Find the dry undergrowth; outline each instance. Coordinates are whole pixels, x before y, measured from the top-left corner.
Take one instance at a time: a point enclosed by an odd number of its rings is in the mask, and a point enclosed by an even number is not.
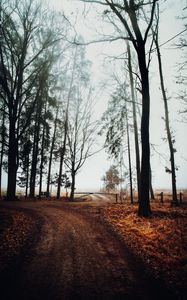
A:
[[[152,204],[152,209],[153,215],[149,218],[141,218],[137,216],[137,206],[133,206],[126,204],[114,204],[104,208],[103,213],[106,220],[120,233],[127,244],[136,256],[138,256],[152,273],[158,278],[164,280],[166,284],[180,291],[185,289],[185,281],[187,278],[187,220],[187,211],[183,208],[172,208],[167,204]]]

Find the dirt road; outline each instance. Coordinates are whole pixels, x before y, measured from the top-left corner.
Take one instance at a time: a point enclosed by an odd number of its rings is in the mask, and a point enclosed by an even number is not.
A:
[[[153,286],[134,262],[128,252],[108,229],[96,217],[86,216],[76,208],[66,205],[52,203],[48,204],[42,201],[36,203],[6,204],[6,206],[14,207],[14,209],[21,209],[32,216],[37,222],[37,227],[30,243],[21,259],[4,278],[1,283],[1,290],[3,294],[3,299],[41,299],[59,300],[84,299],[145,299],[158,299],[159,294],[159,290]],[[149,284],[149,288],[145,287]]]

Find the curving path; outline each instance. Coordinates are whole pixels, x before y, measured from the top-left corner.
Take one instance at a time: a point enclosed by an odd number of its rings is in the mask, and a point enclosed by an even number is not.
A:
[[[30,203],[13,204],[14,209],[21,209],[28,213],[32,211],[32,217],[39,221],[40,225],[32,242],[22,259],[7,279],[8,291],[6,288],[2,299],[39,299],[61,300],[82,299],[101,299],[105,300],[116,299],[158,299],[155,291],[151,291],[147,279],[144,280],[142,272],[134,262],[121,244],[97,218],[86,216],[73,210],[70,206],[51,203],[45,204],[44,202]]]

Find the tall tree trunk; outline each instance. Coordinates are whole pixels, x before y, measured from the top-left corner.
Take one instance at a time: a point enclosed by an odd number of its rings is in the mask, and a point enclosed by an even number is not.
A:
[[[129,127],[127,113],[126,111],[126,121],[127,135],[127,139],[128,153],[129,169],[130,185],[130,192],[131,204],[133,204],[133,190],[132,177],[132,173],[131,158],[130,142],[129,133]]]
[[[39,186],[39,197],[41,196],[42,188],[43,175],[44,161],[44,150],[45,136],[46,126],[44,122],[43,123],[42,139],[41,146],[41,155],[40,168],[40,172],[39,177],[40,175]],[[44,111],[44,116],[46,115],[47,107],[47,102],[46,100]]]
[[[60,154],[60,159],[59,174],[58,179],[57,194],[57,199],[61,198],[60,197],[61,190],[61,186],[62,172],[64,159],[66,148],[67,132],[67,128],[65,128],[64,137],[63,146],[61,147]]]
[[[68,131],[68,118],[69,110],[70,94],[70,89],[69,91],[68,99],[67,103],[66,112],[64,128],[64,137],[63,144],[60,151],[60,161],[59,172],[57,190],[57,199],[61,198],[60,197],[61,185],[62,174],[64,158],[66,150],[67,135]],[[71,83],[72,85],[72,82]]]
[[[148,71],[146,64],[145,46],[143,41],[139,41],[139,51],[137,52],[138,56],[138,60],[141,76],[142,82],[141,80],[142,92],[142,107],[141,130],[142,153],[141,165],[141,169],[140,190],[139,202],[138,215],[143,216],[145,217],[150,216],[151,213],[149,196],[150,178],[150,153],[149,130],[150,108],[149,80]]]
[[[154,200],[155,199],[154,192],[152,184],[152,174],[151,165],[150,168],[150,195],[152,200]]]
[[[27,164],[26,177],[26,181],[25,194],[26,199],[28,197],[28,193],[29,181],[29,155],[28,153],[27,160]]]
[[[44,147],[45,131],[45,125],[43,125],[42,141],[41,146],[41,154],[40,169],[40,173],[39,177],[40,175],[39,186],[39,198],[41,195],[42,189],[43,173],[44,157]]]
[[[5,103],[3,106],[2,126],[2,130],[1,137],[2,141],[1,142],[1,147],[0,162],[0,200],[2,196],[2,173],[3,165],[3,161],[5,146],[5,136],[6,132],[5,127]]]
[[[74,170],[72,170],[71,173],[71,180],[72,178],[71,186],[70,201],[73,201],[74,200],[75,186],[75,175],[76,175]]]
[[[156,47],[157,54],[158,60],[159,69],[160,81],[161,89],[164,103],[165,119],[165,124],[168,142],[170,154],[171,171],[172,181],[172,205],[176,206],[180,205],[179,204],[177,197],[176,178],[175,165],[174,150],[171,132],[170,128],[169,115],[168,103],[166,94],[165,90],[163,74],[161,57],[160,50],[158,42],[158,30],[155,36],[154,34],[154,40]]]
[[[54,128],[52,140],[51,145],[50,151],[49,162],[48,169],[47,184],[47,193],[49,196],[50,191],[50,187],[51,175],[51,171],[52,161],[54,148],[56,136],[57,123],[58,117],[58,112],[59,108],[57,108],[55,120],[54,124]]]
[[[36,179],[37,170],[38,154],[39,142],[40,124],[39,115],[37,114],[35,126],[34,135],[33,149],[32,158],[31,168],[30,185],[30,197],[35,197],[35,193]]]
[[[8,175],[7,194],[7,200],[15,200],[16,198],[16,180],[17,172],[18,164],[17,166],[18,158],[18,142],[16,136],[16,130],[15,125],[16,123],[13,117],[10,118],[9,127],[9,139],[8,158]]]
[[[130,83],[131,91],[132,102],[133,114],[134,135],[135,145],[136,165],[137,182],[138,196],[139,199],[140,189],[140,155],[139,151],[138,134],[137,118],[136,109],[136,99],[134,87],[134,81],[132,69],[131,58],[131,53],[129,43],[127,42],[128,61],[128,66]]]

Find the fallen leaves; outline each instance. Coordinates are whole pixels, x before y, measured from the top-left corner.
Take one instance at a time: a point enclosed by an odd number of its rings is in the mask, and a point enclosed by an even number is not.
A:
[[[112,224],[113,228],[118,231],[133,253],[140,258],[147,267],[147,269],[153,273],[155,277],[163,279],[167,284],[184,288],[185,282],[187,278],[187,246],[186,248],[187,242],[187,211],[183,208],[172,208],[167,205],[162,205],[154,203],[152,206],[153,215],[149,218],[142,218],[137,216],[137,206],[134,206],[126,204],[113,204],[103,209],[103,215],[108,223]]]
[[[22,250],[23,246],[27,239],[29,233],[31,229],[33,222],[30,216],[22,212],[11,210],[1,209],[0,212],[0,242],[1,240],[0,247],[0,271],[2,271],[6,266],[8,262],[14,258],[14,257],[19,255]]]

